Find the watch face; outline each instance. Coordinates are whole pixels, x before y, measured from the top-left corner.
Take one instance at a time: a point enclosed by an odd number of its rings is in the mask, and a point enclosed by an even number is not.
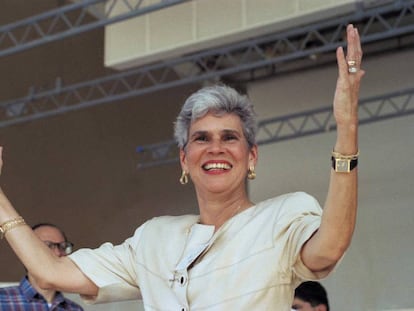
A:
[[[344,159],[335,159],[336,164],[335,169],[338,172],[350,172],[350,160]]]

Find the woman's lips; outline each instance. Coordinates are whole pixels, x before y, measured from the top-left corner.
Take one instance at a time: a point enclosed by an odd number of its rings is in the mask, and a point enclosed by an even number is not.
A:
[[[232,167],[232,165],[226,162],[210,162],[203,165],[202,168],[207,171],[216,170],[230,170]]]

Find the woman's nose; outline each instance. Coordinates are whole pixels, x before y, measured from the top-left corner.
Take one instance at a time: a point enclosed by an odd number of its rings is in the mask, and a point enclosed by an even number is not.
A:
[[[209,145],[209,151],[215,153],[217,153],[222,152],[223,148],[223,146],[221,140],[217,140],[211,140],[210,144]]]

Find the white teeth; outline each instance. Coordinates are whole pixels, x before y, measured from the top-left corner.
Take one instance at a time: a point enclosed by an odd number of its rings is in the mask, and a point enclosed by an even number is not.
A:
[[[228,164],[224,163],[209,163],[205,165],[204,164],[204,169],[208,170],[217,169],[221,169],[228,170],[232,167]]]

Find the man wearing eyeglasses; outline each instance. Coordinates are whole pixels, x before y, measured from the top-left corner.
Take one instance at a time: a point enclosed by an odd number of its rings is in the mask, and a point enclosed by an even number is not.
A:
[[[40,288],[36,283],[29,271],[26,276],[23,278],[18,286],[0,288],[0,311],[41,311],[45,310],[56,311],[62,310],[77,311],[83,311],[82,307],[74,302],[64,297],[63,294],[54,290],[45,290]],[[72,251],[73,247],[72,243],[68,241],[63,231],[59,229],[56,225],[48,223],[41,223],[32,227],[34,232],[49,248],[56,256],[60,257],[69,255]]]

